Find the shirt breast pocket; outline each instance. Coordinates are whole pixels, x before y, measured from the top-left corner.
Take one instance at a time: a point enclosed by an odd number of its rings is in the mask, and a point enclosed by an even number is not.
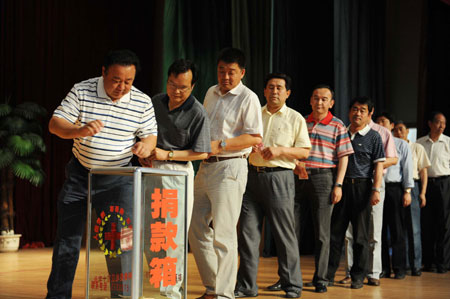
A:
[[[174,133],[171,137],[172,143],[178,147],[185,147],[188,143],[189,145],[189,131],[184,129],[178,129],[178,127],[175,131],[175,135]]]
[[[292,128],[291,128],[287,126],[281,126],[277,128],[272,132],[273,145],[278,146],[286,146],[284,147],[292,146],[293,140],[293,133]]]

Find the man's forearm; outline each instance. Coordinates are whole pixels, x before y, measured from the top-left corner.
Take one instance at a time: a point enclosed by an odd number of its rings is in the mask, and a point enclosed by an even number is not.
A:
[[[253,146],[258,144],[262,142],[262,137],[258,134],[242,134],[242,135],[232,138],[227,139],[225,140],[226,144],[225,150],[228,151],[232,151],[239,150]]]
[[[344,156],[344,157],[339,158],[338,166],[337,169],[336,180],[335,184],[336,183],[342,184],[344,179],[348,163],[348,156]]]

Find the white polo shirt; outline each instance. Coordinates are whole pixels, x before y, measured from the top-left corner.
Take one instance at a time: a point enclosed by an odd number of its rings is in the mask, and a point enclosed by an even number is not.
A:
[[[422,137],[417,140],[417,143],[421,144],[424,148],[431,162],[431,166],[428,170],[428,176],[432,178],[443,176],[450,175],[450,138],[442,133],[438,139],[435,143],[428,135]]]

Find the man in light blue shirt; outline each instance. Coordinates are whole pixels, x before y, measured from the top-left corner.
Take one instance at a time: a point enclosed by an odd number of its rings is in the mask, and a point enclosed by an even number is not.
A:
[[[389,168],[385,176],[386,189],[383,215],[382,244],[382,259],[383,269],[389,277],[391,263],[389,253],[389,244],[387,238],[387,231],[390,231],[392,251],[392,268],[396,279],[404,279],[406,272],[406,241],[404,233],[405,227],[406,207],[410,205],[411,201],[411,189],[414,188],[413,171],[413,161],[411,149],[406,141],[398,138],[394,138],[396,148],[399,160],[397,164]],[[392,116],[387,113],[384,113],[377,117],[378,124],[392,130],[394,126],[394,122]]]

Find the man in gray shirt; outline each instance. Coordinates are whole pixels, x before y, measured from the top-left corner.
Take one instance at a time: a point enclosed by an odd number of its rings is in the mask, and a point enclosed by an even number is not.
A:
[[[167,93],[154,96],[153,100],[156,118],[158,125],[158,133],[157,146],[148,158],[139,160],[142,165],[167,170],[182,170],[188,172],[187,217],[187,231],[188,231],[193,207],[194,177],[194,171],[191,161],[205,159],[211,150],[210,135],[210,127],[208,117],[204,108],[191,93],[198,77],[197,69],[194,63],[188,60],[178,59],[170,66],[168,72]],[[177,240],[178,248],[170,255],[177,258],[177,274],[183,273],[182,268],[184,263],[183,259],[185,246],[180,246],[184,239],[178,230],[179,239]],[[182,279],[180,279],[175,286],[161,288],[161,292],[170,298],[181,298],[180,287]],[[179,216],[172,220],[181,224],[184,218]]]

